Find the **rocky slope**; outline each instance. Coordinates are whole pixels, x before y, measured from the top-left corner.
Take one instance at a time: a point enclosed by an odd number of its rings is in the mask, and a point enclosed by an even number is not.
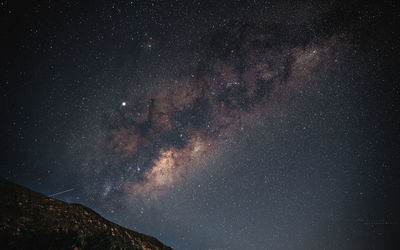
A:
[[[92,210],[84,206],[77,204],[69,204],[43,195],[23,187],[4,180],[0,180],[0,249],[7,249],[122,249],[150,249],[165,250],[173,248],[165,246],[156,239],[152,237],[135,232],[122,227],[105,219]]]

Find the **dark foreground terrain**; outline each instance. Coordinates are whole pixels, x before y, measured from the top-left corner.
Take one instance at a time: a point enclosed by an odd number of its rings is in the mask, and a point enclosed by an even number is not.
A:
[[[77,204],[69,204],[43,195],[23,187],[4,180],[0,180],[0,243],[1,249],[147,249],[167,250],[171,248],[164,245],[155,238],[132,231],[122,227],[105,219],[95,212],[84,206]]]

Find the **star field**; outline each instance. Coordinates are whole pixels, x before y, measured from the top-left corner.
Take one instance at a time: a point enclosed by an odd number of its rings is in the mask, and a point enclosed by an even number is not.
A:
[[[3,51],[0,79],[2,114],[1,177],[62,200],[86,205],[112,221],[134,230],[151,235],[175,249],[365,249],[395,249],[400,220],[399,212],[399,106],[396,102],[399,95],[399,36],[395,31],[399,21],[395,3],[376,3],[319,1],[98,1],[94,4],[78,1],[13,3],[0,1]]]

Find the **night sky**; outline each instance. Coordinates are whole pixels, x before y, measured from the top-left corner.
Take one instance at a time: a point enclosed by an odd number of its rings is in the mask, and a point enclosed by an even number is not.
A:
[[[88,206],[106,218],[130,229],[154,236],[165,244],[178,249],[399,249],[400,221],[400,121],[399,117],[400,41],[396,26],[400,25],[400,10],[394,1],[368,4],[363,1],[223,1],[49,1],[30,2],[1,1],[1,63],[0,67],[1,133],[0,177],[62,200]]]

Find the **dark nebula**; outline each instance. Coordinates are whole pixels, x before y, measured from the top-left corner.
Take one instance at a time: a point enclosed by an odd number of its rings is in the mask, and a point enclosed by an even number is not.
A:
[[[115,175],[116,181],[122,175],[126,178],[125,191],[131,193],[135,196],[156,197],[172,188],[201,165],[206,165],[208,160],[218,154],[220,150],[235,134],[239,128],[247,127],[255,117],[264,114],[266,106],[279,105],[294,92],[299,91],[306,86],[310,78],[319,78],[328,67],[334,67],[331,62],[347,49],[348,43],[345,36],[340,37],[336,34],[316,34],[313,38],[306,41],[296,36],[297,27],[283,27],[279,24],[238,22],[212,33],[204,38],[189,67],[182,71],[178,66],[171,75],[156,82],[156,87],[139,100],[130,102],[118,110],[118,120],[106,116],[103,121],[107,129],[100,132],[103,136],[99,143],[100,157],[95,161],[102,162],[107,161],[117,165],[122,161],[137,162],[137,158],[146,158],[146,162],[140,165],[140,170],[127,175],[126,169],[113,169],[111,175]],[[320,65],[322,59],[325,65]]]

